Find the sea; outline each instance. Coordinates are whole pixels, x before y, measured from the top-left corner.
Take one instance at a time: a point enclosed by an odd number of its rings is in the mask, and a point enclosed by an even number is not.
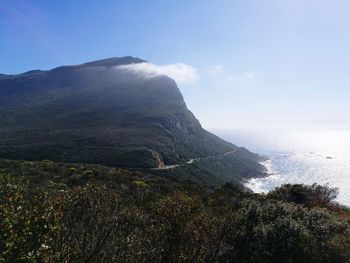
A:
[[[336,201],[343,205],[350,207],[350,130],[289,130],[281,129],[279,130],[256,130],[212,131],[222,138],[239,146],[245,147],[251,151],[267,157],[267,160],[261,163],[267,168],[268,176],[264,178],[254,178],[247,182],[246,186],[258,193],[267,192],[281,185],[288,183],[301,183],[309,185],[316,183],[322,185],[327,184],[332,187],[336,187],[340,190]]]

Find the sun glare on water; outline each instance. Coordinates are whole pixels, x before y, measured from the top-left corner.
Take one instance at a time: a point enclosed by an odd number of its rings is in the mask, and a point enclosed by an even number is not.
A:
[[[242,145],[250,148],[258,153],[268,156],[270,159],[263,163],[269,172],[269,176],[265,178],[258,178],[250,180],[246,185],[256,192],[267,192],[272,189],[283,184],[290,183],[296,183],[311,184],[316,183],[324,185],[328,183],[332,187],[339,187],[339,195],[337,201],[350,207],[350,130],[298,130],[300,131],[274,132],[264,132],[248,133],[247,138],[234,136]]]

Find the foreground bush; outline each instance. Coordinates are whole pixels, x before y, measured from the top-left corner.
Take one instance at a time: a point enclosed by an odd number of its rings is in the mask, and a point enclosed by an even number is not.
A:
[[[293,184],[287,184],[282,186],[281,186],[268,193],[268,198],[276,199],[287,202],[292,202],[305,205],[309,207],[320,207],[331,208],[337,205],[334,202],[338,194],[338,188],[332,188],[327,185],[323,186],[316,184],[310,185],[312,186],[307,185],[297,184],[291,185]]]
[[[60,184],[52,186],[46,192],[36,189],[33,185],[3,174],[0,178],[0,262],[345,262],[350,259],[350,225],[340,217],[334,209],[329,209],[332,198],[325,203],[310,204],[310,189],[313,197],[315,191],[320,191],[315,185],[310,188],[304,186],[283,186],[265,197],[248,194],[237,188],[226,186],[213,192],[209,191],[200,195],[178,189],[169,194],[152,194],[158,199],[146,201],[141,191],[149,191],[156,188],[135,186],[134,180],[130,180],[130,185],[123,185],[121,193],[103,184],[89,184],[70,188],[66,188]],[[307,198],[295,199],[295,192],[303,192],[307,188]]]
[[[58,227],[58,231],[53,232],[51,245],[53,253],[53,262],[101,262],[118,261],[122,259],[128,244],[127,239],[131,231],[132,223],[128,216],[130,208],[124,208],[121,203],[118,195],[104,187],[100,187],[87,185],[83,187],[77,187],[67,191],[54,199],[56,211],[59,213]]]
[[[57,212],[48,198],[48,193],[33,191],[29,189],[27,184],[10,176],[4,175],[0,175],[0,262],[33,262],[48,261],[52,251],[50,248],[50,234],[55,232],[58,227],[57,216]]]
[[[314,209],[309,209],[305,207],[282,202],[260,202],[252,200],[244,201],[235,221],[235,228],[230,237],[228,243],[233,245],[234,249],[232,255],[238,262],[344,262],[350,258],[350,229],[349,224],[342,220],[335,214],[325,209],[316,208]]]

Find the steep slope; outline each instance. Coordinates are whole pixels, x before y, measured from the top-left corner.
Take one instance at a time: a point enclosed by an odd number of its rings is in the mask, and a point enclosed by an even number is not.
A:
[[[131,57],[122,57],[96,61],[74,66],[65,66],[46,71],[36,70],[17,75],[0,75],[0,158],[36,160],[49,159],[54,161],[88,163],[97,163],[105,165],[120,167],[158,167],[163,165],[184,162],[192,158],[225,153],[237,148],[203,129],[199,122],[187,108],[183,98],[174,80],[166,76],[156,76],[148,77],[133,73],[120,66],[146,61]]]

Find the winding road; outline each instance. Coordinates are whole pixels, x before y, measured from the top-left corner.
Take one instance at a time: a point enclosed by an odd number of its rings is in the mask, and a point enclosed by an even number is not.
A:
[[[238,151],[239,149],[239,147],[234,150],[227,152],[223,154],[216,155],[212,155],[204,157],[202,157],[191,159],[188,161],[184,163],[178,164],[169,165],[165,165],[161,167],[155,168],[150,169],[152,170],[165,170],[172,169],[183,166],[192,164],[196,161],[198,161],[213,158],[220,156],[226,156],[234,153]]]

